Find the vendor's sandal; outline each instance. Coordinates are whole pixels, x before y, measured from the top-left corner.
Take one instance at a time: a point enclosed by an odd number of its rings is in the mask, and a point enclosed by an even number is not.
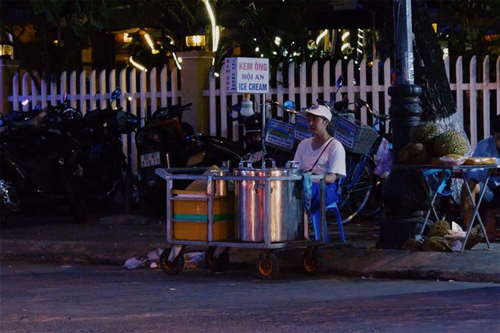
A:
[[[466,251],[471,249],[483,240],[484,238],[483,232],[480,225],[476,225],[478,226],[473,227],[471,231],[465,247]]]

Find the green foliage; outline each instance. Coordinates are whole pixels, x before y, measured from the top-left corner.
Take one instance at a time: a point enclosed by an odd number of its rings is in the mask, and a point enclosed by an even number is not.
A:
[[[449,33],[450,47],[450,54],[456,56],[460,55],[465,56],[477,55],[481,60],[485,55],[490,55],[496,58],[500,53],[500,39],[498,35],[500,27],[499,23],[500,11],[500,0],[441,0],[440,2],[442,7],[438,15],[438,25],[447,26],[452,29]]]

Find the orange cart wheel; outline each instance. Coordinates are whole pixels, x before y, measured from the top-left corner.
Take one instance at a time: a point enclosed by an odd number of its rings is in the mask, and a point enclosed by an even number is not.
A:
[[[206,250],[205,255],[205,262],[210,270],[214,272],[217,272],[226,270],[228,266],[229,262],[229,248],[225,248],[223,252],[216,258],[214,256],[216,249],[216,247],[210,247]]]
[[[302,257],[302,262],[303,270],[306,275],[317,275],[321,271],[322,263],[319,253],[318,249],[308,248],[307,248]]]
[[[279,261],[275,254],[271,253],[265,253],[260,255],[257,265],[257,269],[260,276],[265,279],[273,279],[278,275],[279,271]]]
[[[184,268],[185,261],[184,256],[184,248],[183,246],[180,252],[177,256],[172,262],[168,261],[168,259],[172,249],[167,249],[162,252],[159,262],[160,262],[160,266],[164,273],[171,275],[176,275],[180,273],[181,273]]]

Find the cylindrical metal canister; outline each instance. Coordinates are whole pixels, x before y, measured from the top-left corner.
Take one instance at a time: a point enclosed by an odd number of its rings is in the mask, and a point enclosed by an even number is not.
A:
[[[236,240],[251,242],[264,242],[264,228],[268,217],[271,228],[271,242],[278,242],[302,239],[303,235],[303,214],[304,210],[302,198],[302,182],[298,180],[275,180],[269,181],[270,191],[270,197],[268,201],[270,205],[269,216],[265,217],[265,204],[266,200],[265,181],[251,180],[237,180],[235,186]],[[286,168],[278,168],[273,165],[269,168],[254,169],[250,162],[241,162],[239,168],[233,171],[235,176],[264,177],[289,176],[301,175],[302,171],[295,164],[288,164]]]

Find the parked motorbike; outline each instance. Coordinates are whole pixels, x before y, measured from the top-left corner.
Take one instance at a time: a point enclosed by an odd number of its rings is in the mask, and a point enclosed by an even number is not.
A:
[[[127,191],[131,191],[133,201],[137,202],[137,191],[133,190],[134,183],[133,176],[124,154],[121,138],[121,134],[129,134],[138,127],[139,119],[134,114],[121,108],[112,108],[113,103],[121,96],[121,89],[115,89],[112,93],[108,108],[92,110],[85,114],[82,120],[82,126],[78,129],[72,129],[72,135],[77,138],[80,148],[84,153],[86,157],[82,165],[83,171],[80,183],[84,190],[88,202],[92,204],[104,204],[113,198],[118,189],[125,195]]]
[[[8,221],[9,216],[13,213],[20,211],[20,205],[16,190],[12,185],[12,184],[0,178],[0,225],[5,225]]]
[[[296,149],[300,140],[295,140],[295,133],[293,128],[295,127],[295,120],[300,111],[296,110],[296,106],[294,102],[290,100],[286,101],[283,105],[275,101],[268,99],[265,105],[270,108],[281,108],[284,112],[284,116],[280,117],[276,116],[266,120],[266,132],[262,134],[262,117],[261,113],[255,112],[246,112],[246,116],[241,115],[240,108],[240,103],[232,106],[230,114],[232,117],[232,112],[238,112],[238,116],[232,119],[238,122],[240,144],[243,150],[244,159],[250,161],[257,166],[266,158],[271,158],[275,160],[278,167],[284,167],[287,161],[292,160]],[[263,140],[272,125],[277,123],[270,124],[273,120],[292,125],[293,126],[283,126],[291,129],[282,128],[278,129],[284,135],[288,137],[291,144],[289,147],[280,146],[269,142],[265,142],[266,146],[264,150]]]
[[[143,128],[139,129],[136,136],[137,149],[140,157],[139,182],[143,199],[147,201],[158,203],[162,206],[165,202],[164,182],[154,173],[156,168],[208,167],[214,165],[222,166],[225,161],[233,161],[235,166],[242,158],[239,153],[240,149],[239,145],[225,138],[209,136],[194,132],[193,128],[189,124],[180,122],[183,113],[190,110],[191,103],[184,105],[174,105],[156,110]],[[175,187],[184,188],[188,183],[176,182]]]
[[[9,182],[7,189],[8,193],[18,192],[19,204],[23,209],[34,207],[45,207],[58,206],[62,203],[68,203],[76,222],[85,222],[85,212],[79,188],[74,180],[79,171],[79,162],[82,156],[77,143],[73,138],[62,131],[52,126],[56,121],[61,128],[70,126],[71,118],[65,111],[64,103],[57,106],[50,106],[30,120],[27,114],[22,115],[23,119],[19,121],[18,115],[2,118],[2,125],[0,151],[0,179]],[[8,200],[3,203],[9,204]],[[36,115],[35,111],[31,116]]]

